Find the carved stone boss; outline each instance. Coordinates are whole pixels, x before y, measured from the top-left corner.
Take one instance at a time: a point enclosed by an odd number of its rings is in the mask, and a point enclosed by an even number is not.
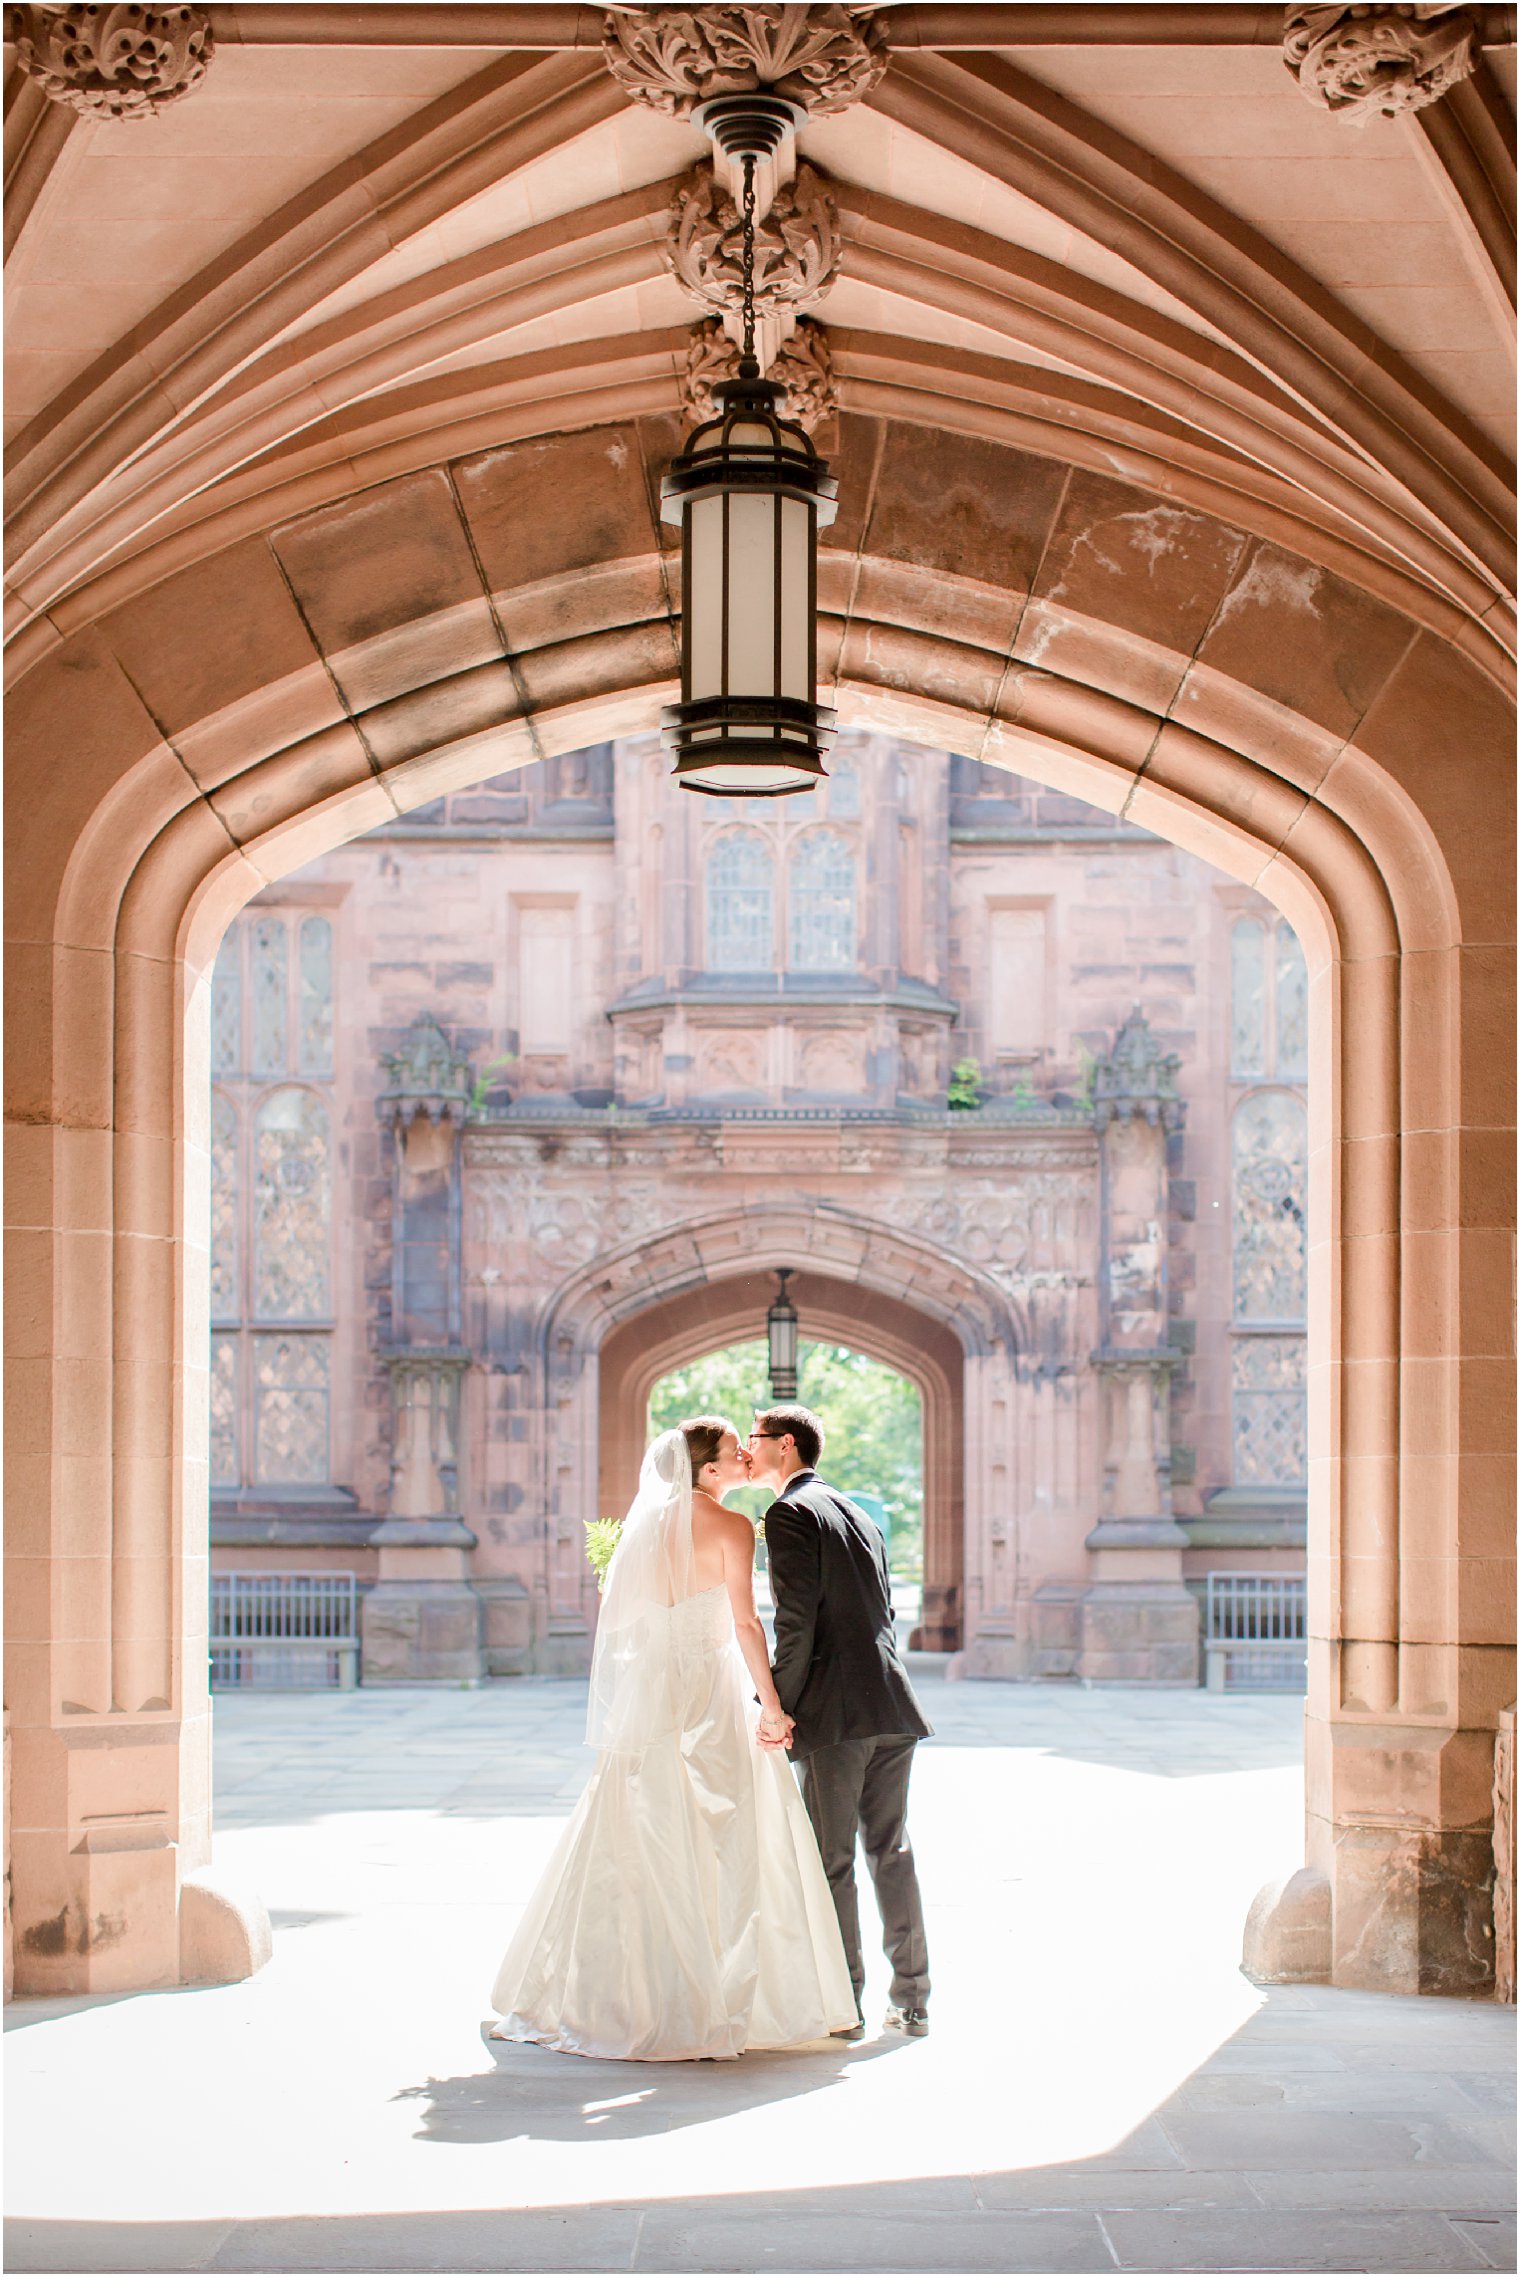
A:
[[[149,117],[196,88],[204,78],[215,49],[207,10],[197,7],[156,8],[140,5],[85,5],[61,7],[15,6],[6,9],[6,37],[14,42],[18,66],[39,84],[46,96],[91,118],[130,119]]]
[[[607,13],[603,46],[610,71],[630,97],[670,117],[685,118],[711,96],[766,87],[818,117],[848,108],[878,82],[889,61],[886,46],[871,9],[832,5],[763,5],[695,7],[617,7]]]
[[[1475,70],[1480,50],[1479,29],[1470,9],[1462,5],[1404,5],[1300,6],[1288,8],[1284,42],[1284,62],[1309,100],[1356,125],[1376,115],[1393,116],[1434,103]]]
[[[819,298],[840,271],[841,253],[837,208],[817,170],[803,163],[791,182],[782,185],[755,230],[755,308],[760,317],[786,317]],[[693,297],[719,313],[737,308],[742,292],[742,218],[738,207],[709,164],[701,164],[678,185],[668,220],[665,255],[667,268]]]
[[[787,389],[787,414],[811,434],[838,409],[838,394],[825,327],[813,320],[803,317],[770,364],[768,376]],[[694,326],[680,383],[683,408],[693,426],[717,416],[714,389],[719,382],[736,376],[741,353],[718,317],[711,317]]]

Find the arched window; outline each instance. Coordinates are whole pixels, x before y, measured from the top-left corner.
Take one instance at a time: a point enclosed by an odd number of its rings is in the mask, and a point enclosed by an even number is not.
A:
[[[1234,1318],[1239,1322],[1301,1322],[1305,1314],[1306,1262],[1306,1128],[1302,1101],[1287,1092],[1259,1092],[1247,1098],[1236,1111],[1233,1132],[1233,1266]]]
[[[285,1087],[271,1093],[260,1106],[255,1123],[254,1177],[253,1314],[260,1320],[318,1320],[331,1314],[330,1230],[331,1184],[328,1112],[323,1102],[309,1090]]]
[[[330,1346],[326,1338],[298,1335],[258,1334],[254,1339],[254,1469],[257,1482],[267,1485],[321,1484],[328,1480],[330,1461]]]
[[[282,918],[272,916],[257,920],[252,931],[251,976],[253,1046],[252,1066],[255,1076],[278,1076],[286,1073],[288,1041],[288,952],[286,924]]]
[[[1275,1072],[1280,1080],[1303,1080],[1307,1077],[1307,973],[1303,952],[1295,933],[1286,923],[1279,923],[1276,937],[1275,1012]]]
[[[801,972],[836,972],[853,970],[856,960],[855,865],[849,841],[838,833],[826,830],[810,832],[796,843],[787,871],[789,903],[788,969]]]
[[[304,1075],[322,1077],[332,1074],[333,1048],[332,990],[332,925],[326,917],[315,916],[304,919],[300,927],[298,969],[298,1070]]]
[[[213,1093],[211,1145],[211,1311],[213,1319],[235,1321],[240,1317],[238,1150],[238,1116],[232,1103],[222,1092]]]
[[[212,987],[212,1070],[214,1075],[235,1075],[241,1072],[241,1023],[242,1001],[241,974],[241,928],[235,924],[225,937],[215,963]]]
[[[712,848],[706,873],[707,969],[716,972],[768,972],[774,969],[774,897],[772,849],[764,837],[752,830],[738,830],[721,835]]]
[[[1266,1039],[1267,1034],[1265,937],[1262,925],[1250,917],[1236,920],[1231,932],[1231,1073],[1237,1077],[1259,1077],[1267,1072]]]

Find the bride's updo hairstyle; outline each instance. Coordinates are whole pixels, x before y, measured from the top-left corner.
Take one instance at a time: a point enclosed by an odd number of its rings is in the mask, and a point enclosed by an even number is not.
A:
[[[734,1428],[724,1417],[700,1416],[683,1421],[679,1427],[686,1441],[691,1466],[693,1485],[698,1485],[703,1467],[718,1458],[724,1434]]]

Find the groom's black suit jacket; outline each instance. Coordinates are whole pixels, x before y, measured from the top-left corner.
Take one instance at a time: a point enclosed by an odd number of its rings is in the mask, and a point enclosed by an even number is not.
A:
[[[893,1629],[888,1566],[881,1533],[863,1512],[809,1470],[794,1474],[764,1517],[769,1572],[776,1609],[774,1679],[783,1708],[796,1719],[792,1751],[797,1758],[844,1740],[892,1736],[926,1737],[931,1734],[898,1655]]]

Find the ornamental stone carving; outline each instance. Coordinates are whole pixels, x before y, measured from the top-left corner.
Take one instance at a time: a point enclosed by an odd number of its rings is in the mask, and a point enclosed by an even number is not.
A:
[[[1469,7],[1448,5],[1291,6],[1287,12],[1283,60],[1306,96],[1315,104],[1360,125],[1375,115],[1393,116],[1433,104],[1474,70],[1479,54],[1479,28]]]
[[[889,56],[872,10],[835,5],[764,5],[695,7],[620,7],[608,11],[602,43],[609,69],[630,97],[668,116],[686,118],[709,97],[764,87],[821,117],[845,109],[865,95],[882,76]]]
[[[784,416],[800,424],[809,435],[838,410],[838,396],[826,331],[818,321],[802,317],[768,368],[767,377],[786,388]],[[711,316],[694,326],[680,383],[682,405],[692,426],[716,417],[715,386],[737,375],[740,350],[727,334],[720,318]]]
[[[1101,1132],[1112,1122],[1138,1120],[1170,1130],[1180,1127],[1183,1112],[1176,1085],[1179,1056],[1162,1053],[1138,1004],[1119,1029],[1112,1051],[1096,1063],[1093,1073],[1093,1108],[1095,1125]]]
[[[450,1114],[462,1123],[472,1096],[472,1068],[467,1058],[458,1054],[434,1016],[424,1012],[413,1021],[401,1051],[380,1057],[388,1082],[378,1101],[382,1117],[409,1126],[423,1113],[435,1124]]]
[[[207,12],[199,7],[156,8],[140,5],[74,5],[65,7],[17,6],[6,9],[6,37],[14,42],[18,66],[40,84],[46,96],[87,116],[126,119],[150,117],[201,84],[215,49]]]
[[[819,173],[805,163],[779,191],[755,232],[755,309],[762,318],[792,312],[818,299],[839,272],[842,250],[837,209]],[[742,288],[742,222],[739,210],[708,164],[697,166],[677,187],[667,226],[665,257],[668,269],[692,296],[718,312],[739,307]]]

